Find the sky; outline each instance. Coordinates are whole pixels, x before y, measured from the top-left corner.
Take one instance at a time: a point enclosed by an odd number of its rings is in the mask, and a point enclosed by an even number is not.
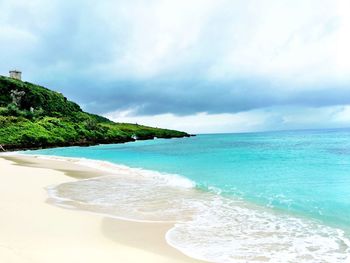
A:
[[[7,75],[9,70],[15,68],[23,71],[23,79],[63,93],[70,99],[79,103],[85,111],[103,115],[115,121],[136,123],[182,130],[195,133],[248,132],[274,130],[331,128],[350,127],[350,15],[350,0],[171,0],[10,0],[0,0],[0,74]]]

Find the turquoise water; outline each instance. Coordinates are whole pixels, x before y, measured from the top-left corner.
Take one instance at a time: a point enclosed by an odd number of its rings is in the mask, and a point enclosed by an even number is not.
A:
[[[251,205],[249,209],[262,210],[261,214],[270,213],[284,219],[279,221],[287,222],[289,216],[305,222],[301,223],[296,231],[310,231],[310,228],[317,228],[321,225],[331,229],[344,230],[345,236],[349,236],[350,222],[350,130],[294,131],[257,133],[199,135],[195,137],[181,139],[142,141],[132,143],[86,147],[76,147],[49,149],[28,152],[32,154],[37,154],[84,158],[107,161],[131,167],[157,171],[163,173],[180,175],[194,182],[197,188],[201,189],[205,193],[211,192],[215,196],[221,196],[225,201],[220,200],[220,208],[225,209],[222,215],[215,220],[221,220],[235,209],[228,200],[234,200]],[[174,241],[170,243],[185,253],[192,254],[178,244],[185,241],[176,237],[181,237],[181,231],[172,231]],[[332,254],[324,252],[325,258],[319,255],[319,262],[345,262],[345,257],[338,261],[331,258]],[[348,239],[341,245],[344,249],[342,253],[346,256],[349,252]],[[192,203],[197,202],[201,198],[201,205],[212,202],[206,201],[202,197],[194,201],[191,194]],[[196,256],[200,258],[216,261],[212,257]],[[217,262],[231,262],[228,257]],[[230,244],[226,253],[232,248],[232,239]],[[222,224],[232,222],[233,217]],[[203,252],[196,250],[197,255]],[[309,226],[317,223],[317,227]],[[294,262],[302,262],[301,258]],[[300,226],[305,223],[308,227]],[[215,214],[210,214],[213,219]]]

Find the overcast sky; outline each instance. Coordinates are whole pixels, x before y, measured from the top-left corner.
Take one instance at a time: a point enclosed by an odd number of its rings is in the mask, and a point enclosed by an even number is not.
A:
[[[77,102],[87,111],[104,115],[116,121],[125,121],[184,130],[195,133],[216,132],[232,132],[311,128],[350,127],[350,0],[131,0],[71,0],[0,0],[0,74],[6,75],[9,69],[16,68],[22,70],[24,79],[64,93],[68,98]]]

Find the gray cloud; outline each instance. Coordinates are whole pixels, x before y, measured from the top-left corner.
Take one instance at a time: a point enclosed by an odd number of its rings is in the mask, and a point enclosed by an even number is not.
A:
[[[114,83],[104,83],[102,90],[100,87],[101,83],[80,83],[81,88],[71,92],[73,97],[83,102],[87,102],[84,107],[88,110],[95,112],[102,113],[118,110],[123,110],[134,109],[134,114],[145,115],[149,115],[167,113],[172,113],[180,115],[188,115],[200,112],[205,112],[213,114],[222,113],[232,113],[274,106],[302,106],[319,107],[350,104],[350,94],[348,89],[343,86],[328,86],[301,90],[297,89],[286,92],[281,92],[282,88],[271,87],[271,84],[267,82],[246,81],[242,80],[233,82],[223,83],[215,83],[196,81],[186,82],[181,80],[179,81],[155,81],[151,80],[146,82],[130,81],[122,81]]]
[[[343,30],[342,18],[332,6],[333,1],[325,1],[317,10],[301,1],[296,1],[294,5],[277,3],[271,0],[268,9],[258,1],[244,4],[240,1],[179,1],[175,2],[153,1],[77,1],[72,2],[38,0],[28,3],[14,0],[9,3],[0,3],[2,14],[0,20],[0,71],[5,74],[10,67],[17,67],[23,70],[25,79],[59,90],[72,99],[82,104],[86,110],[97,113],[104,113],[119,110],[135,109],[134,114],[145,115],[172,113],[179,115],[188,115],[200,112],[217,113],[231,113],[284,105],[320,107],[325,106],[350,104],[350,68],[346,67],[346,54],[343,60],[345,66],[339,67],[339,54],[332,53],[338,46],[333,37]],[[317,0],[309,2],[319,5]]]

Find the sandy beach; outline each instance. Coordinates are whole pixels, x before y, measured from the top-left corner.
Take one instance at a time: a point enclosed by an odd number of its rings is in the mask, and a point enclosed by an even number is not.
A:
[[[165,240],[165,233],[172,226],[168,224],[140,223],[120,220],[82,211],[66,209],[52,205],[48,200],[47,187],[53,185],[98,175],[101,171],[65,162],[39,159],[34,157],[26,157],[14,155],[10,157],[0,156],[0,262],[8,263],[27,262],[33,263],[78,262],[154,262],[170,263],[181,262],[201,262],[190,258],[168,245]]]

